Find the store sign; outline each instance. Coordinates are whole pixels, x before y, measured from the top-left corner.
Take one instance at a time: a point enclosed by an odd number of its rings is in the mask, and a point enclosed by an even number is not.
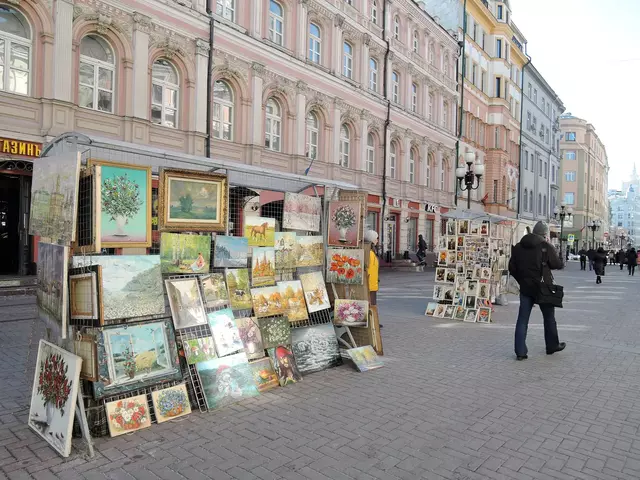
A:
[[[438,206],[434,204],[426,203],[425,207],[425,211],[428,213],[437,213],[438,209]]]
[[[5,154],[32,157],[39,157],[41,152],[42,144],[38,143],[10,139],[0,138],[0,153]]]
[[[567,241],[569,245],[573,245],[575,241],[575,235],[573,234],[568,234],[567,239]]]

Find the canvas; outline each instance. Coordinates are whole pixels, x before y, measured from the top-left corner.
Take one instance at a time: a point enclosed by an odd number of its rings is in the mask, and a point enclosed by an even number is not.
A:
[[[466,298],[466,307],[469,308],[474,309],[476,306],[476,296],[474,295],[467,295]]]
[[[446,281],[446,271],[447,269],[443,267],[438,267],[437,269],[436,267],[435,280],[436,282],[443,283]]]
[[[214,250],[214,257],[213,266],[220,268],[224,267],[235,268],[247,268],[248,252],[248,239],[243,237],[225,236],[218,235],[215,237]]]
[[[252,278],[251,282],[253,287],[275,285],[275,249],[272,247],[254,247],[252,254]]]
[[[211,235],[192,235],[162,232],[161,235],[160,255],[161,259],[161,271],[165,274],[192,274],[209,272],[210,267]]]
[[[102,266],[104,320],[119,320],[152,315],[165,314],[165,308],[160,265],[160,257],[156,255],[120,255],[116,256],[103,256],[75,257],[71,258],[75,268],[91,265],[98,265]]]
[[[477,315],[477,322],[483,323],[487,323],[491,322],[491,308],[485,307],[480,307],[482,308],[478,308]]]
[[[488,267],[482,267],[481,272],[480,279],[485,280],[489,280],[491,277],[491,269]]]
[[[444,318],[453,318],[455,307],[452,305],[447,305],[446,310],[445,308]]]
[[[331,324],[325,324],[295,329],[292,332],[291,344],[295,360],[299,370],[302,375],[324,370],[331,367],[337,366],[340,358],[337,339],[334,328]]]
[[[248,216],[244,218],[244,237],[248,239],[248,245],[253,246],[274,247],[275,243],[275,219],[273,218]]]
[[[383,367],[385,365],[378,356],[371,345],[361,347],[353,348],[346,351],[354,363],[356,367],[361,373]]]
[[[450,267],[455,267],[455,265],[457,261],[457,253],[459,252],[448,251],[447,258],[447,266]]]
[[[446,305],[442,304],[438,304],[434,313],[434,317],[443,318],[446,311]]]
[[[438,237],[438,250],[446,250],[447,248],[447,236],[442,236]]]
[[[275,260],[276,270],[280,271],[287,270],[291,270],[296,268],[296,264],[297,234],[294,232],[275,232]]]
[[[253,374],[249,366],[245,352],[235,354],[196,364],[196,369],[200,378],[208,408],[211,410],[235,403],[247,398],[257,396],[259,392],[254,382]]]
[[[93,382],[98,380],[98,369],[97,346],[96,336],[92,335],[88,335],[78,334],[73,342],[74,348],[74,353],[82,359],[80,378],[88,380]]]
[[[285,317],[269,317],[258,319],[263,344],[266,349],[285,344],[291,343],[291,328]]]
[[[455,236],[451,236],[453,237],[447,237],[447,250],[450,251],[456,251],[457,249],[457,237]]]
[[[466,287],[465,287],[467,295],[477,295],[478,293],[479,282],[476,280],[466,280],[466,284],[465,282]]]
[[[152,392],[152,401],[157,422],[162,423],[166,421],[171,420],[190,414],[191,410],[187,389],[185,384],[182,384],[167,388],[160,390],[156,390]]]
[[[212,337],[202,337],[193,339],[185,340],[183,344],[183,348],[188,365],[193,365],[199,362],[206,361],[217,357],[216,350]]]
[[[264,317],[278,315],[283,315],[286,313],[285,306],[279,287],[275,286],[270,287],[252,288],[251,291],[254,313],[256,317]]]
[[[71,451],[73,426],[81,367],[81,358],[44,340],[40,340],[38,350],[28,421],[28,425],[55,449],[62,457],[68,457]]]
[[[334,307],[334,324],[337,326],[368,326],[368,314],[369,302],[367,301],[343,299],[336,299]]]
[[[439,300],[443,299],[444,291],[444,289],[442,285],[435,285],[433,288],[433,293],[432,298],[435,300]]]
[[[296,266],[300,267],[319,266],[323,264],[324,256],[324,251],[323,236],[297,236],[296,255]]]
[[[152,242],[151,226],[152,206],[152,188],[151,167],[121,163],[107,162],[90,159],[88,165],[100,165],[101,175],[101,212],[100,219],[101,247],[108,248],[151,247]]]
[[[239,330],[236,326],[235,320],[231,308],[208,313],[208,321],[215,344],[218,355],[220,357],[226,356],[244,349]]]
[[[362,285],[364,276],[364,250],[360,249],[335,249],[329,248],[327,254],[328,259],[327,266],[327,273],[326,278],[328,283],[349,284]]]
[[[489,236],[490,232],[490,224],[487,222],[483,222],[480,228],[480,235],[487,236]]]
[[[110,436],[113,437],[133,432],[144,428],[148,428],[151,424],[150,416],[146,393],[132,397],[105,403],[106,413]]]
[[[101,268],[98,264],[81,269],[69,269],[69,323],[73,325],[98,326],[103,325],[102,290],[102,281]]]
[[[224,232],[227,226],[227,208],[228,184],[226,176],[217,174],[196,171],[162,168],[160,172],[158,195],[159,200],[158,217],[158,230],[163,231],[173,231]]]
[[[478,288],[478,292],[477,296],[481,298],[489,298],[490,296],[490,285],[487,283],[480,283]]]
[[[454,306],[463,306],[463,308],[466,304],[465,301],[466,297],[465,293],[461,292],[456,292],[454,296],[453,303]]]
[[[307,195],[287,192],[285,194],[283,212],[283,228],[287,229],[317,232],[320,230],[320,220],[322,212],[321,201],[320,197],[314,197]]]
[[[296,322],[308,319],[308,315],[305,298],[303,291],[302,283],[298,280],[290,281],[277,282],[285,305],[286,315],[289,322]]]
[[[443,289],[443,293],[442,300],[452,303],[454,299],[455,295],[455,288],[453,287],[445,286]]]
[[[270,358],[273,364],[281,386],[285,386],[302,380],[302,376],[298,368],[290,345],[281,345],[267,350]]]
[[[165,279],[166,288],[173,320],[176,329],[181,329],[206,324],[207,320],[197,279],[193,278],[175,279]]]
[[[265,355],[259,324],[255,317],[247,317],[235,319],[236,326],[238,329],[245,353],[250,360],[253,359],[263,358]]]
[[[252,307],[252,299],[250,290],[248,269],[243,269],[227,270],[226,279],[230,303],[233,310],[250,310]]]
[[[31,205],[29,215],[29,234],[51,243],[65,246],[69,246],[76,236],[76,228],[79,178],[80,174],[80,153],[69,153],[57,156],[39,158],[33,164]]]
[[[427,316],[433,316],[437,307],[438,304],[435,302],[429,302],[426,309],[425,314]]]
[[[441,266],[446,267],[448,259],[448,250],[444,250],[439,252],[438,257],[438,265]]]
[[[469,220],[458,220],[457,227],[457,234],[460,235],[465,235],[469,234],[469,230],[470,222]]]
[[[360,242],[361,232],[362,228],[360,224],[361,213],[360,210],[360,202],[332,201],[329,205],[328,240],[328,245],[334,246],[357,247]]]
[[[451,236],[456,235],[456,224],[457,226],[456,220],[448,219],[446,225],[446,235]]]
[[[475,323],[476,321],[477,311],[474,307],[473,309],[467,309],[466,311],[466,315],[464,321],[466,322]]]
[[[206,275],[200,277],[200,282],[202,289],[204,306],[208,308],[216,308],[226,306],[229,304],[229,296],[225,281],[225,277],[223,273],[214,273]]]
[[[445,282],[449,284],[454,284],[456,279],[456,270],[452,268],[447,268],[445,274]]]
[[[37,280],[37,286],[36,295],[40,319],[52,330],[52,334],[63,339],[67,338],[68,322],[68,306],[67,302],[68,290],[67,286],[68,278],[68,247],[39,242],[38,247]]]
[[[302,284],[308,310],[311,313],[327,309],[331,307],[322,272],[317,271],[303,274],[302,273],[299,277]]]
[[[464,321],[466,317],[466,308],[463,306],[456,306],[453,319],[454,318],[455,320]]]
[[[269,358],[262,358],[262,359],[251,362],[249,364],[256,387],[260,393],[264,392],[279,386],[279,382],[278,377]]]

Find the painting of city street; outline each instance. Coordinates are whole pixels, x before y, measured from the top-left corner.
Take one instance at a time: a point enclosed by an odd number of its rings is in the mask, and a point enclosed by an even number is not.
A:
[[[248,246],[248,239],[243,237],[225,236],[215,236],[214,257],[213,266],[216,267],[243,268],[247,268]]]
[[[37,301],[40,319],[44,321],[47,328],[51,328],[54,335],[66,339],[68,318],[67,299],[68,247],[38,242],[37,281]]]

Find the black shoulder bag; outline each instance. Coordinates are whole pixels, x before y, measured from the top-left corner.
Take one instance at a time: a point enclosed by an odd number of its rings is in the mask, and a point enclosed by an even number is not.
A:
[[[555,307],[561,308],[563,307],[562,300],[563,302],[564,293],[563,286],[555,284],[553,276],[547,262],[548,256],[546,247],[542,247],[541,278],[538,284],[538,291],[536,296],[535,303],[541,305],[551,305]],[[547,268],[549,280],[548,281],[545,275],[545,267]]]

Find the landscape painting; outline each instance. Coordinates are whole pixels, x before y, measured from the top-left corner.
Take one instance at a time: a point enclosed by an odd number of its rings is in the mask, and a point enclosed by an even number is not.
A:
[[[305,298],[301,281],[299,280],[292,281],[288,281],[278,282],[282,297],[285,304],[286,315],[290,323],[291,322],[296,322],[308,319],[308,315]]]
[[[206,313],[203,304],[197,280],[196,278],[187,278],[183,279],[167,279],[165,282],[174,324],[176,329],[180,329],[205,324],[207,323]]]
[[[353,348],[346,351],[354,363],[356,367],[360,372],[364,372],[383,367],[384,365],[370,344],[362,347]]]
[[[285,317],[268,317],[264,318],[258,319],[262,338],[262,341],[265,348],[270,348],[285,344],[289,344],[291,341],[291,328]]]
[[[162,232],[161,237],[160,253],[161,261],[161,270],[163,274],[188,274],[205,273],[209,271],[210,267],[211,235],[193,235]]]
[[[230,303],[233,310],[250,310],[252,307],[252,300],[249,281],[249,272],[247,268],[242,269],[228,270],[226,276],[227,285]]]
[[[320,231],[320,221],[322,212],[321,199],[317,197],[301,194],[287,192],[285,195],[283,213],[283,228],[288,229],[315,232]]]
[[[100,326],[102,323],[102,285],[101,268],[98,264],[81,269],[73,269],[69,270],[69,316],[71,324],[78,324],[88,326]]]
[[[151,423],[146,394],[145,394],[105,403],[105,407],[110,436],[114,437],[150,427]]]
[[[297,234],[294,232],[275,232],[275,265],[277,271],[292,270],[296,268],[296,254]]]
[[[40,317],[47,327],[51,329],[54,335],[63,339],[67,338],[68,313],[67,302],[68,292],[67,287],[68,275],[68,247],[38,242],[37,287],[36,294]]]
[[[156,390],[152,392],[152,401],[157,422],[160,423],[190,414],[191,408],[188,396],[187,389],[185,384],[182,384],[160,390]]]
[[[235,320],[245,352],[249,359],[257,359],[265,356],[264,347],[259,325],[257,319],[254,317],[244,317]]]
[[[279,386],[279,382],[278,377],[269,358],[263,358],[249,363],[249,366],[253,375],[253,378],[259,392],[261,393]]]
[[[248,239],[243,237],[227,236],[221,236],[219,235],[215,237],[214,248],[214,260],[213,267],[243,268],[247,268],[248,246]]]
[[[327,274],[326,278],[328,283],[362,285],[364,276],[364,250],[360,249],[339,249],[329,248],[327,254],[328,258],[327,267]]]
[[[275,218],[257,217],[250,216],[244,218],[244,237],[248,239],[248,245],[251,246],[273,247],[275,244]]]
[[[361,217],[360,209],[361,205],[360,202],[332,201],[329,206],[328,245],[335,246],[357,247],[360,241],[361,231],[360,219]]]
[[[272,361],[281,386],[285,386],[302,380],[302,376],[298,368],[290,345],[280,345],[276,347],[268,349],[268,354]]]
[[[256,317],[265,317],[277,315],[282,315],[286,314],[284,302],[278,286],[271,286],[270,287],[252,288],[251,291],[254,313]]]
[[[214,343],[212,337],[203,337],[201,338],[191,339],[184,341],[183,350],[188,364],[193,365],[199,362],[210,360],[216,357],[216,352]]]
[[[323,236],[297,236],[297,245],[296,266],[300,267],[319,266],[323,264],[324,256]]]
[[[225,281],[224,273],[213,273],[199,277],[204,297],[203,300],[206,308],[215,308],[229,305],[229,296]]]
[[[292,350],[299,370],[303,375],[327,369],[338,365],[340,357],[336,335],[333,326],[329,324],[293,329],[292,334]]]
[[[252,254],[252,278],[251,283],[253,287],[275,285],[275,249],[272,247],[254,247]]]
[[[244,351],[236,354],[195,364],[204,391],[207,407],[211,410],[235,403],[247,398],[259,395],[255,382]]]
[[[208,313],[208,320],[211,332],[212,333],[218,356],[222,357],[245,349],[240,336],[240,333],[236,325],[233,313],[231,309],[226,309]]]
[[[299,275],[302,284],[308,310],[311,313],[327,309],[331,307],[322,272],[318,271]]]

